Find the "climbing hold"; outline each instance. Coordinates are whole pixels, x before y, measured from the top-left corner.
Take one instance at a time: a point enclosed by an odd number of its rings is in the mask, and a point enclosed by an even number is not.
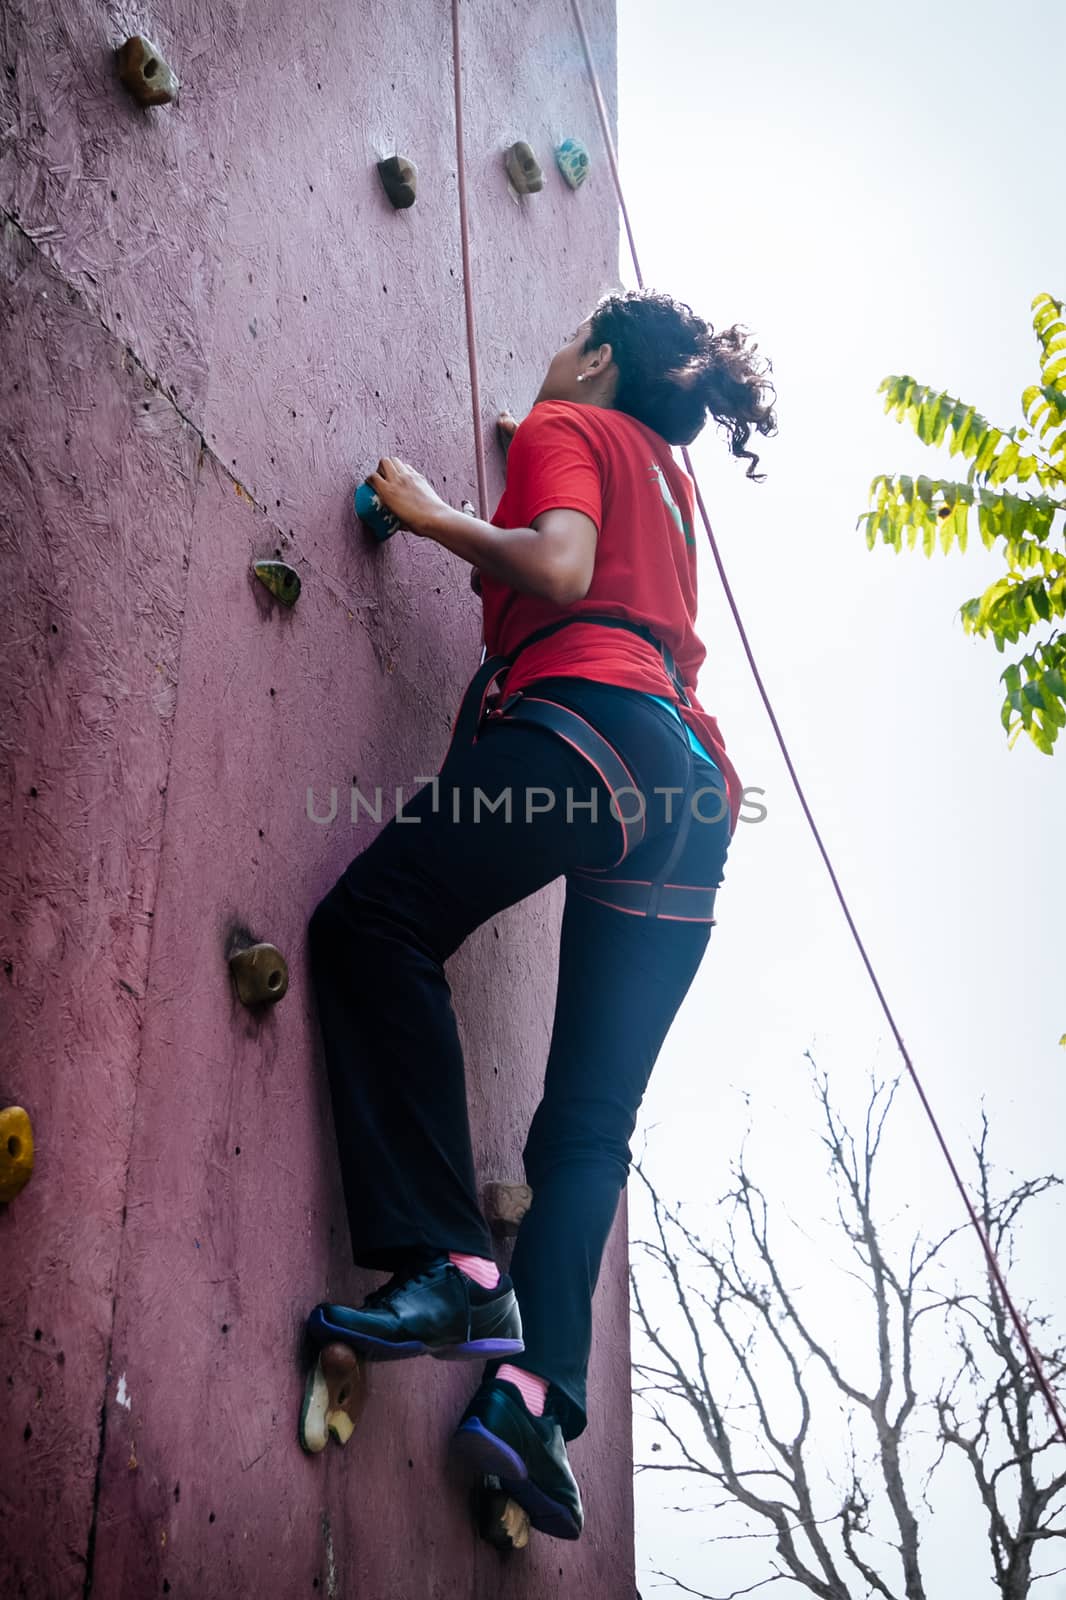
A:
[[[523,141],[518,141],[507,149],[504,159],[509,178],[516,191],[521,194],[539,192],[543,186],[543,174],[532,149],[529,144]]]
[[[354,501],[356,514],[377,540],[382,543],[397,532],[400,526],[399,520],[382,502],[377,494],[367,482],[363,482],[356,490]]]
[[[555,152],[557,164],[568,184],[575,190],[587,179],[589,167],[589,158],[587,150],[581,142],[571,137],[562,142]]]
[[[482,1191],[482,1208],[492,1233],[498,1237],[515,1236],[523,1219],[532,1205],[533,1191],[529,1185],[494,1182],[485,1185]]]
[[[34,1166],[34,1142],[31,1122],[27,1113],[21,1106],[10,1106],[0,1110],[0,1202],[9,1202],[19,1194],[31,1177]]]
[[[254,944],[238,951],[229,957],[229,966],[234,979],[239,999],[247,1006],[276,1002],[285,995],[288,985],[288,969],[284,958],[275,946],[264,942]]]
[[[134,35],[126,40],[116,51],[120,79],[140,105],[147,106],[171,103],[176,97],[180,86],[177,77],[152,43],[140,35]]]
[[[294,606],[301,592],[301,582],[298,572],[287,563],[277,560],[265,560],[254,563],[254,574],[276,598],[288,607]]]
[[[499,1551],[522,1550],[528,1545],[530,1532],[529,1514],[505,1493],[498,1477],[486,1474],[474,1486],[471,1501],[475,1524],[481,1538]]]
[[[299,1423],[299,1441],[307,1453],[317,1453],[325,1449],[331,1436],[342,1447],[348,1442],[361,1415],[366,1396],[365,1370],[356,1353],[346,1345],[335,1343],[326,1346],[319,1351],[307,1378]]]
[[[398,209],[407,208],[414,204],[416,198],[417,170],[412,162],[395,154],[377,163],[377,169],[386,193],[393,206]]]

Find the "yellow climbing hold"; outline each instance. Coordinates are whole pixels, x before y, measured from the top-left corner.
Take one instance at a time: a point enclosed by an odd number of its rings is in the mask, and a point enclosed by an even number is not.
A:
[[[34,1166],[34,1142],[31,1122],[27,1112],[20,1106],[10,1106],[0,1111],[0,1202],[9,1202],[19,1194],[31,1177]]]

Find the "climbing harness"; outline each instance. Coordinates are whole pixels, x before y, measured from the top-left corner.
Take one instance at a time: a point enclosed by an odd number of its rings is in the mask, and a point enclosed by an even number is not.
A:
[[[655,646],[684,705],[690,704],[670,650],[643,624],[606,614],[582,613],[553,622],[533,632],[509,653],[485,658],[465,692],[455,723],[449,753],[475,742],[486,727],[503,722],[537,725],[566,742],[586,760],[611,796],[612,814],[623,830],[621,853],[608,867],[573,871],[567,881],[584,896],[626,914],[666,920],[712,923],[717,885],[673,883],[672,876],[684,854],[690,835],[696,795],[695,758],[685,742],[688,760],[678,822],[666,860],[648,878],[607,876],[632,857],[631,870],[640,870],[638,855],[646,832],[645,805],[623,756],[585,717],[541,691],[520,690],[490,699],[521,651],[568,626],[583,622],[631,631]],[[640,806],[635,817],[621,803],[623,796],[635,796]]]

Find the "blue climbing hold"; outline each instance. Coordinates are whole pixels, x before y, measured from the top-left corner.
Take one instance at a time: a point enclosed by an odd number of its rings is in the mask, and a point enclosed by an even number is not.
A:
[[[569,185],[575,190],[587,179],[589,168],[589,158],[587,150],[581,142],[571,137],[562,142],[555,152],[558,166]]]
[[[397,532],[400,526],[398,519],[383,503],[370,484],[364,481],[355,491],[354,504],[356,514],[378,542],[383,542]]]

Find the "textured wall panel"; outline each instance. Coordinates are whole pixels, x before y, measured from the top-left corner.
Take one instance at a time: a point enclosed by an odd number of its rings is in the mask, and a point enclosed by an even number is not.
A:
[[[208,365],[212,298],[224,234],[228,144],[238,84],[246,77],[238,27],[244,0],[152,0],[142,8],[80,0],[5,0],[0,27],[4,71],[0,84],[0,202],[121,341],[128,342],[186,413],[200,425]],[[180,76],[179,103],[144,109],[135,103],[117,78],[114,49],[133,31],[148,36]]]
[[[400,539],[370,556],[352,521],[353,484],[388,453],[416,462],[453,503],[475,495],[459,238],[449,6],[436,0],[396,7],[340,7],[331,0],[294,8],[283,0],[266,0],[244,45],[245,66],[235,122],[224,273],[205,426],[209,443],[283,528],[299,536],[301,559],[352,584],[374,600],[365,620],[393,682],[390,710],[404,760],[427,754],[421,731],[427,713],[449,728],[452,707],[426,705],[425,683],[458,685],[476,660],[479,611],[457,562],[427,543]],[[399,150],[418,165],[418,200],[410,210],[394,211],[374,170],[377,159]],[[469,6],[468,33],[483,13]]]
[[[0,1429],[4,1516],[0,1539],[0,1593],[51,1596],[81,1593],[98,1450],[99,1420],[127,1173],[141,1023],[151,944],[180,651],[187,546],[200,440],[29,241],[8,225],[0,246],[0,379],[5,425],[0,464],[3,671],[0,675],[0,736],[5,780],[0,822],[0,898],[3,904],[0,1033],[0,1103],[22,1103],[32,1115],[37,1143],[37,1170],[26,1191],[0,1213],[5,1401]]]
[[[368,544],[350,515],[352,485],[384,453],[413,460],[451,501],[476,497],[459,245],[449,5],[284,7],[171,3],[150,16],[10,9],[3,27],[16,114],[1,171],[22,227],[13,255],[64,303],[63,320],[16,321],[11,366],[37,374],[10,466],[21,489],[8,549],[24,565],[13,637],[24,652],[33,609],[72,593],[96,651],[72,655],[60,688],[42,667],[16,675],[21,720],[12,739],[16,830],[27,828],[19,783],[61,742],[64,768],[97,774],[96,803],[46,860],[47,840],[17,830],[12,844],[38,875],[21,878],[14,931],[32,920],[38,949],[35,1021],[50,983],[63,996],[43,1035],[17,1034],[23,1098],[40,1093],[46,1133],[40,1173],[0,1226],[30,1257],[31,1293],[11,1329],[12,1371],[22,1408],[5,1438],[5,1460],[37,1462],[17,1491],[19,1554],[9,1570],[28,1597],[81,1596],[88,1559],[94,1597],[332,1594],[374,1600],[633,1593],[625,1240],[620,1219],[599,1288],[591,1428],[573,1449],[590,1521],[577,1546],[541,1539],[508,1564],[476,1539],[444,1449],[475,1375],[428,1362],[375,1370],[366,1418],[348,1448],[308,1460],[295,1444],[300,1320],[322,1294],[355,1298],[373,1279],[352,1269],[305,954],[306,917],[371,831],[346,819],[348,787],[405,784],[440,763],[460,690],[478,660],[478,612],[461,565],[423,540]],[[491,496],[503,486],[491,425],[500,406],[528,410],[552,352],[615,276],[617,217],[566,0],[535,9],[471,0],[462,6],[471,222]],[[450,966],[467,1057],[476,1153],[482,1177],[514,1177],[547,1054],[560,893],[556,887],[480,931]],[[108,50],[130,22],[154,38],[184,79],[180,104],[143,114],[113,84]],[[290,960],[291,992],[259,1021],[236,1003],[225,963],[226,939],[237,925],[279,944]],[[69,972],[55,951],[69,913],[99,880],[124,1011],[115,1022],[99,956]],[[516,137],[531,139],[545,168],[545,192],[519,203],[506,188],[501,152]],[[293,613],[278,607],[249,573],[252,560],[277,554],[298,566],[305,588]],[[419,165],[417,206],[393,213],[373,164],[396,150]],[[594,176],[574,195],[554,169],[551,145],[571,133],[593,151]],[[587,20],[613,96],[613,5],[596,0]],[[77,1397],[63,1389],[53,1331],[80,1346]],[[62,1453],[21,1432],[33,1408],[54,1409]],[[122,668],[124,765],[106,715],[117,660]],[[96,1254],[55,1253],[53,1234],[97,1229]],[[174,389],[205,443],[146,379],[134,356]],[[321,812],[337,787],[338,819],[324,827],[307,818],[308,785]],[[94,1263],[87,1306],[70,1301],[67,1278]],[[42,1549],[34,1530],[59,1513],[63,1547]],[[102,1010],[86,1034],[71,994]],[[87,459],[71,487],[66,437]],[[31,473],[56,481],[42,513]],[[74,1123],[92,1105],[91,1136]]]

